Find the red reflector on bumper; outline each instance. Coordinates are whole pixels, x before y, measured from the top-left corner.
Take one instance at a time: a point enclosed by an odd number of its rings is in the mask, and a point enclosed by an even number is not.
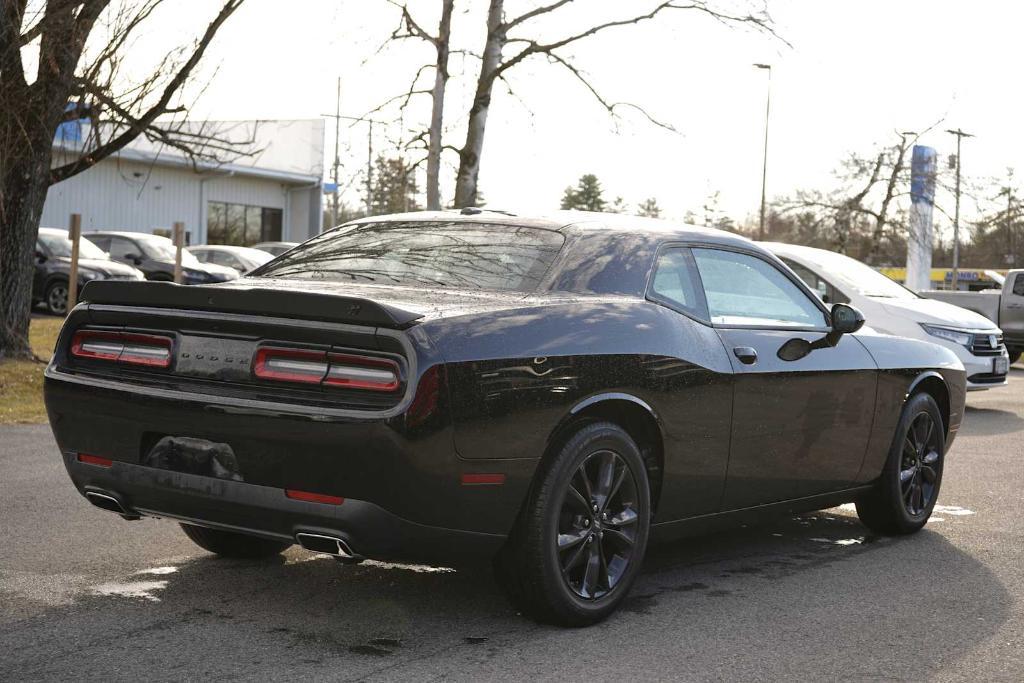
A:
[[[81,453],[77,454],[77,460],[82,463],[105,467],[111,467],[113,463],[112,460],[92,455]]]
[[[286,489],[285,494],[288,498],[302,501],[336,505],[340,505],[344,502],[344,498],[340,497],[303,491],[298,490]]]
[[[501,485],[505,483],[505,474],[495,473],[468,473],[461,476],[461,481],[462,485]]]

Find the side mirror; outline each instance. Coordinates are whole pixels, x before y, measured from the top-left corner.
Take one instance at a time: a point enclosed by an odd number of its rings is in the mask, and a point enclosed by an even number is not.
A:
[[[831,312],[832,326],[832,333],[847,334],[857,332],[865,324],[865,319],[862,313],[852,306],[842,303],[837,303],[832,306]]]
[[[864,325],[865,319],[861,312],[848,304],[836,303],[831,307],[831,330],[824,336],[812,342],[799,338],[790,339],[781,346],[777,352],[777,356],[783,361],[796,361],[818,349],[835,347],[838,343],[843,334],[853,333],[857,331]]]
[[[41,251],[37,249],[35,252],[35,257],[38,263],[42,264],[46,262],[47,258],[46,254]]]
[[[129,253],[124,256],[125,259],[132,262],[136,265],[140,265],[142,263],[142,259],[140,255],[133,253]]]

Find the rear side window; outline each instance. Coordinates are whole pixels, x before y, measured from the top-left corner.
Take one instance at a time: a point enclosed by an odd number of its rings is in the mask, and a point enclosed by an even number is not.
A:
[[[650,290],[652,298],[670,306],[691,314],[703,320],[708,320],[708,314],[693,258],[687,248],[670,248],[663,251],[658,257]]]
[[[457,222],[383,222],[357,225],[328,232],[303,244],[253,272],[255,276],[338,281],[370,284],[533,292],[549,269],[562,246],[564,237],[557,231],[511,225],[498,225]]]
[[[1020,296],[1024,296],[1024,273],[1020,273],[1015,276],[1014,285],[1013,283],[1012,294]]]
[[[774,327],[779,326],[799,326],[820,327],[827,324],[824,313],[805,293],[775,266],[759,258],[746,254],[721,250],[700,248],[692,250],[703,286],[712,323]]]

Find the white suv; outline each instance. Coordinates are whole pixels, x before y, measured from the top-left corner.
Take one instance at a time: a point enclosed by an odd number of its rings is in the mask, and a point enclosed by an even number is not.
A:
[[[1009,367],[1009,360],[1002,333],[990,320],[976,313],[950,304],[921,297],[866,265],[842,254],[816,248],[778,243],[762,243],[792,269],[827,303],[848,302],[862,311],[869,326],[881,333],[923,340],[947,347],[958,355],[966,370],[968,391],[979,390],[1005,385]]]

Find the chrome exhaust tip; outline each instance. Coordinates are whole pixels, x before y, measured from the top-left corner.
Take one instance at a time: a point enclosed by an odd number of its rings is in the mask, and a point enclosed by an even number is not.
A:
[[[104,510],[116,513],[128,520],[136,520],[140,518],[138,514],[127,509],[118,498],[110,494],[89,490],[84,493],[85,497],[95,506]]]
[[[321,553],[343,558],[354,558],[358,557],[352,551],[345,540],[337,537],[322,534],[307,532],[298,532],[295,537],[299,545],[305,549],[314,552]]]

